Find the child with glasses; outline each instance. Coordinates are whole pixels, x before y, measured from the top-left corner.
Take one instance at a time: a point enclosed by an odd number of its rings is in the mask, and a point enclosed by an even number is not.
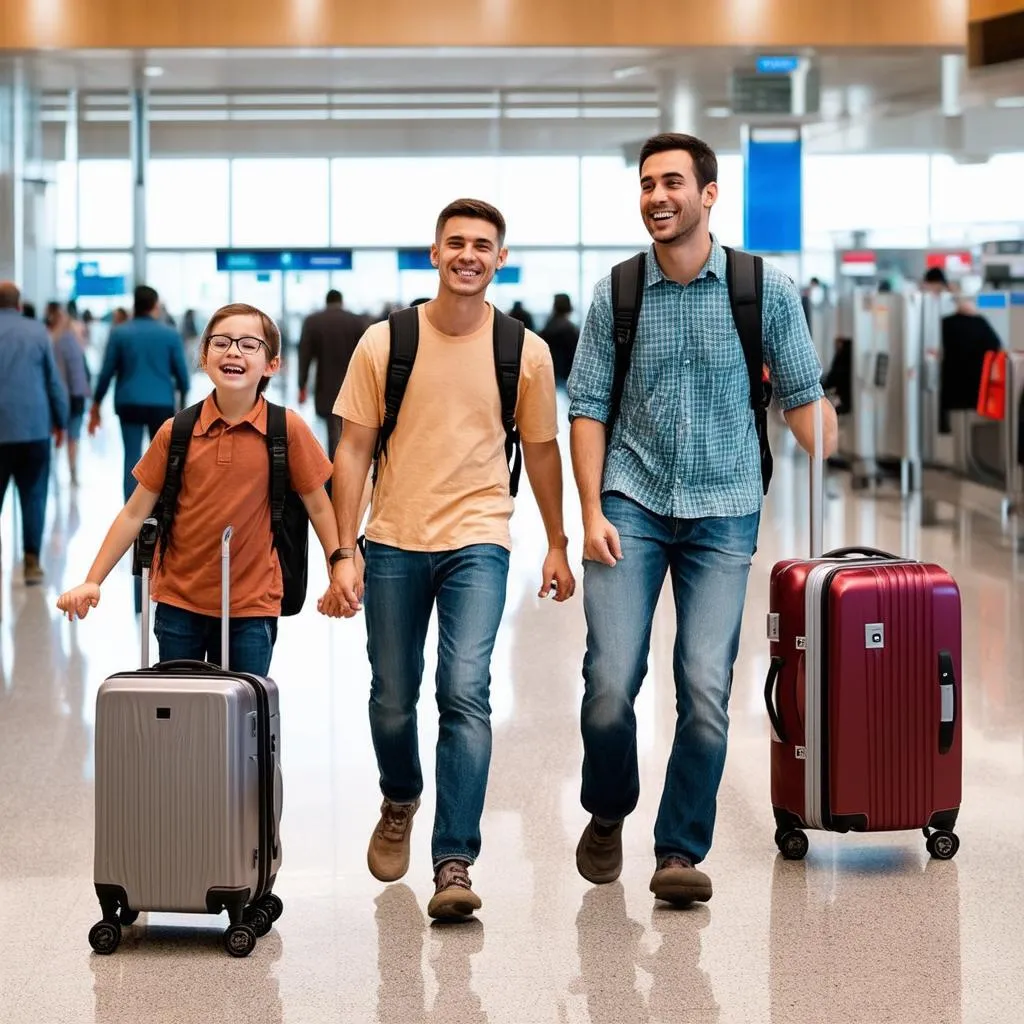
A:
[[[151,570],[152,596],[157,604],[154,625],[161,661],[184,658],[219,662],[221,590],[219,550],[223,528],[232,524],[230,665],[236,671],[268,676],[283,592],[282,572],[272,538],[267,433],[268,411],[263,392],[280,366],[281,334],[272,318],[252,306],[234,303],[215,312],[199,342],[200,364],[215,386],[203,403],[188,447],[173,527]],[[132,472],[139,485],[111,526],[84,583],[61,595],[56,606],[71,619],[82,618],[100,601],[100,586],[134,541],[145,519],[153,512],[164,483],[173,421],[166,421]],[[324,485],[333,468],[309,426],[291,410],[286,412],[288,467],[291,487],[300,495],[327,560],[329,577],[339,561],[337,525]],[[317,607],[336,618],[350,614],[331,584]]]

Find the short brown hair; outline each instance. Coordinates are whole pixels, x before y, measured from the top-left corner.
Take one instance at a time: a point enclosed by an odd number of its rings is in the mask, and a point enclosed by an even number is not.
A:
[[[701,190],[712,182],[717,182],[718,172],[718,164],[715,152],[705,142],[691,135],[676,133],[663,133],[651,137],[644,144],[641,150],[639,160],[639,170],[641,174],[646,160],[653,155],[658,153],[679,150],[689,153],[693,162],[698,186]]]
[[[480,200],[462,198],[454,201],[444,208],[438,217],[435,233],[435,241],[440,243],[444,228],[448,220],[457,217],[464,217],[483,220],[493,225],[497,230],[499,248],[503,246],[506,233],[506,221],[498,209],[492,205]]]
[[[257,317],[260,322],[264,340],[270,351],[271,359],[279,357],[281,353],[281,334],[277,325],[271,317],[254,306],[243,303],[232,303],[219,308],[211,317],[201,337],[199,346],[200,356],[205,356],[211,337],[220,323],[229,318],[236,315]],[[261,395],[269,383],[269,378],[263,377],[256,392]]]

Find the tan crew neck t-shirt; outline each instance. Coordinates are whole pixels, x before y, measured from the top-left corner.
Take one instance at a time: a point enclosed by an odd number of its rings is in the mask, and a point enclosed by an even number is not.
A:
[[[377,543],[412,551],[443,551],[487,543],[512,548],[508,522],[513,510],[493,348],[493,306],[484,325],[472,335],[457,337],[442,334],[431,325],[421,304],[419,308],[419,342],[414,365],[373,496],[366,538]],[[384,399],[390,344],[389,324],[385,321],[370,326],[357,347],[334,408],[335,415],[363,426],[379,429],[384,419]],[[516,418],[522,441],[532,443],[548,442],[557,436],[557,409],[552,361],[546,342],[526,330],[522,355]]]

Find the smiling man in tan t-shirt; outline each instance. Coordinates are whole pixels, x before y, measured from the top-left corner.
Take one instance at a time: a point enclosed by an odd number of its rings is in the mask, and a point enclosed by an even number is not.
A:
[[[480,826],[490,759],[490,659],[504,606],[511,543],[508,522],[513,510],[493,340],[496,312],[485,300],[486,288],[506,259],[504,218],[494,207],[476,200],[457,200],[440,214],[431,255],[440,275],[438,297],[418,307],[419,344],[397,421],[382,457],[366,535],[365,598],[371,669],[370,721],[384,801],[368,850],[368,867],[380,881],[395,881],[408,871],[411,824],[423,787],[417,740],[417,709],[428,623],[436,602],[439,628],[437,699],[440,716],[436,763],[437,803],[432,843],[435,889],[427,913],[441,919],[466,919],[482,904],[471,887],[468,871],[481,850]],[[549,550],[543,566],[541,597],[555,589],[555,601],[568,600],[576,585],[567,560],[562,514],[562,471],[557,439],[555,383],[549,349],[529,330],[523,340],[515,414],[526,469],[547,531]],[[391,342],[389,322],[372,325],[355,352],[334,410],[345,422],[335,460],[334,496],[343,553],[350,556],[356,541],[362,495],[385,414],[385,394]],[[347,558],[337,574],[351,613],[359,609],[364,590],[355,558]]]

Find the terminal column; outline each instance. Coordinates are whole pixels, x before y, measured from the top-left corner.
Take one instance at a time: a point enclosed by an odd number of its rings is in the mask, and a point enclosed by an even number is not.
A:
[[[42,138],[38,94],[28,87],[21,59],[0,60],[0,279],[12,279],[20,288],[26,301],[34,302],[38,309],[49,298],[53,280],[53,262],[52,241],[48,238],[46,208],[48,183],[44,177],[41,158]]]
[[[149,140],[148,97],[145,89],[137,88],[131,93],[131,153],[134,209],[133,226],[133,279],[136,286],[147,283],[147,255],[146,242],[147,230],[146,189],[148,177]]]

